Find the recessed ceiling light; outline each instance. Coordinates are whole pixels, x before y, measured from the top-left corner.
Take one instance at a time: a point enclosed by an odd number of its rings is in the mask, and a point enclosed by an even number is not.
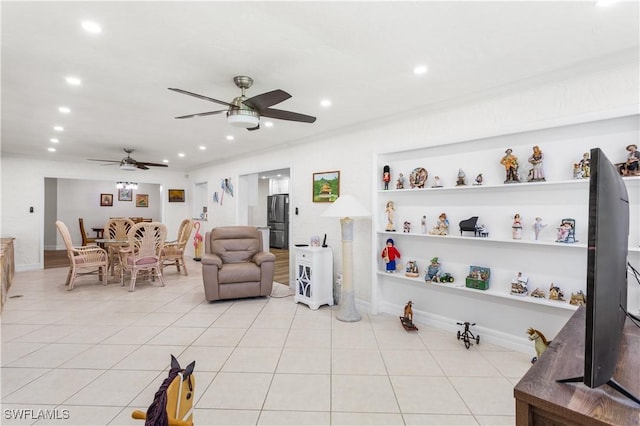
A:
[[[58,108],[58,111],[62,113],[64,113],[66,114],[71,112],[70,108],[62,106]]]
[[[267,177],[266,176],[262,176],[261,179],[267,179]]]
[[[322,107],[328,107],[332,105],[332,103],[330,99],[322,99],[320,103]]]
[[[205,146],[199,146],[199,149],[201,150],[205,150],[208,148]]]
[[[70,85],[72,85],[76,86],[81,85],[81,81],[79,78],[71,76],[69,76],[65,78],[66,82]]]
[[[50,152],[56,152],[56,149],[52,147],[49,147],[48,150]]]
[[[64,131],[64,127],[60,126],[55,126],[52,128],[56,131],[60,132]]]
[[[227,141],[233,141],[235,139],[233,135],[227,135],[226,138]]]
[[[183,153],[178,153],[178,156],[181,157],[185,157],[185,154]]]
[[[169,163],[169,160],[167,159],[163,159],[162,162],[165,163]]]
[[[271,121],[265,121],[264,124],[265,127],[269,128],[273,127],[274,123]]]
[[[59,139],[55,138],[51,138],[50,141],[52,143],[59,143]]]
[[[416,66],[413,71],[415,75],[420,75],[425,74],[428,70],[427,66],[421,65],[417,66]]]
[[[98,34],[102,32],[102,28],[96,22],[90,21],[83,21],[81,25],[84,30],[90,33],[94,34]]]

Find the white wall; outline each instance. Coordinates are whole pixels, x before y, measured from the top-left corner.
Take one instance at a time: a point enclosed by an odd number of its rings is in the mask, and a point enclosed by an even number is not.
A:
[[[475,102],[439,110],[415,112],[405,119],[397,119],[377,124],[371,123],[362,130],[331,136],[282,150],[230,162],[192,171],[191,178],[195,181],[218,180],[226,174],[236,176],[269,169],[290,168],[290,209],[299,208],[299,216],[290,215],[290,237],[292,243],[308,243],[310,235],[328,235],[327,244],[334,248],[335,273],[341,271],[340,227],[338,221],[321,216],[328,205],[312,202],[312,173],[333,170],[341,171],[341,194],[355,194],[366,206],[371,206],[373,192],[377,187],[381,174],[374,170],[374,153],[457,142],[465,139],[510,133],[520,129],[534,128],[546,122],[571,121],[573,117],[627,108],[637,109],[640,104],[639,70],[637,62],[628,65],[531,87]],[[371,220],[359,219],[354,223],[354,287],[360,307],[365,309],[371,300],[372,243],[371,232]],[[224,205],[213,208],[217,213],[208,225],[217,226],[234,224],[235,205],[226,201]],[[317,147],[334,155],[321,156],[309,156]]]
[[[162,222],[167,225],[169,236],[176,234],[180,222],[186,217],[190,217],[191,187],[183,173],[169,170],[154,170],[130,172],[123,172],[116,168],[101,168],[91,164],[44,161],[8,155],[3,155],[1,162],[1,193],[2,197],[0,233],[2,237],[14,237],[16,270],[42,269],[43,256],[45,225],[45,178],[76,179],[86,180],[88,176],[99,181],[112,181],[114,186],[117,180],[134,180],[141,184],[145,183],[162,185],[164,196],[160,209]],[[186,188],[186,203],[166,203],[166,192],[168,188]],[[34,213],[29,213],[30,206],[34,206]],[[117,194],[113,203],[117,204]],[[70,229],[78,227],[70,225]],[[113,193],[118,194],[114,187]]]

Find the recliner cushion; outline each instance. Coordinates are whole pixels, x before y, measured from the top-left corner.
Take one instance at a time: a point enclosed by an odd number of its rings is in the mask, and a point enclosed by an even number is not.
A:
[[[219,269],[218,274],[218,280],[219,284],[251,282],[259,282],[261,279],[261,269],[256,264],[248,262],[241,263],[230,263],[224,264],[222,268]]]

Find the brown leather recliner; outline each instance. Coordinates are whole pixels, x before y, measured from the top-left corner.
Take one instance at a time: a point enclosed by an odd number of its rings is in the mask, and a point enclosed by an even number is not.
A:
[[[248,226],[229,226],[216,228],[205,234],[205,254],[201,261],[202,267],[205,296],[208,301],[248,297],[266,296],[270,294],[272,290],[275,262],[275,257],[273,253],[263,251],[262,234],[256,227]]]

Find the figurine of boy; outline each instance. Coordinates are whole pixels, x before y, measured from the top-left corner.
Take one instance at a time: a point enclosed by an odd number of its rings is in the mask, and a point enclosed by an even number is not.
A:
[[[439,280],[441,273],[440,265],[438,261],[438,257],[431,258],[431,260],[425,275],[425,281],[429,282],[431,281],[435,282],[439,282]]]
[[[383,177],[384,189],[387,190],[389,189],[389,183],[391,179],[390,168],[387,164],[383,168]]]
[[[546,180],[544,175],[543,166],[543,162],[544,156],[538,145],[533,147],[533,151],[532,155],[528,158],[528,162],[533,165],[530,171],[528,182],[544,181]]]
[[[503,156],[499,163],[505,167],[506,175],[506,179],[503,183],[519,183],[520,181],[518,174],[518,160],[516,156],[512,154],[512,149],[507,149],[505,152],[505,156]]]
[[[405,179],[403,174],[401,173],[399,173],[399,177],[398,177],[396,185],[396,189],[404,189],[405,187]]]
[[[518,240],[522,239],[522,228],[521,218],[519,213],[514,214],[514,221],[512,225],[512,238]]]
[[[449,222],[445,213],[441,213],[436,224],[435,225],[429,232],[429,234],[434,235],[448,235]]]
[[[637,145],[631,144],[626,147],[626,149],[629,153],[626,162],[622,166],[620,170],[623,176],[635,176],[640,175],[640,151],[637,150]]]
[[[456,186],[465,186],[466,184],[466,175],[464,171],[460,168],[458,172]]]
[[[392,273],[396,271],[396,259],[399,259],[401,256],[398,250],[395,248],[393,239],[390,238],[386,240],[386,246],[382,252],[382,257],[386,264],[386,273]]]
[[[386,231],[390,231],[391,232],[395,231],[394,221],[395,211],[394,202],[392,201],[387,201],[385,212],[387,216],[387,222]]]
[[[533,226],[534,228],[535,240],[537,240],[539,239],[539,235],[542,229],[543,228],[547,226],[547,225],[542,223],[542,219],[540,217],[536,217],[535,220],[535,222]]]

